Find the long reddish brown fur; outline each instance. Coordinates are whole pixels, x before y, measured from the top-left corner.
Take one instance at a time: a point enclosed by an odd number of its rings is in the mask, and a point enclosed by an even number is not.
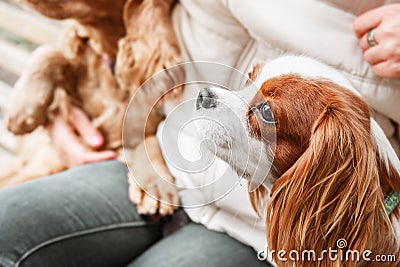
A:
[[[330,81],[306,79],[296,75],[286,75],[266,81],[253,102],[268,101],[278,121],[277,130],[277,144],[274,165],[278,171],[277,180],[270,193],[270,198],[266,212],[268,245],[270,250],[298,251],[313,250],[319,255],[324,249],[338,249],[337,244],[338,239],[345,239],[348,243],[343,252],[347,249],[362,251],[371,250],[373,254],[394,255],[399,261],[399,246],[392,224],[385,211],[384,198],[391,190],[400,190],[400,177],[391,164],[388,171],[379,156],[371,134],[370,111],[365,102],[349,91]],[[303,261],[295,262],[295,266],[379,266],[373,262],[338,261],[333,262],[326,257],[323,261]],[[269,192],[262,187],[250,195],[256,208]],[[250,125],[256,136],[267,129],[258,129],[259,125],[249,119]],[[279,261],[275,252],[274,259],[279,266],[293,266],[293,261]],[[398,206],[391,216],[392,220],[399,220],[400,210]],[[389,266],[400,265],[390,261]]]

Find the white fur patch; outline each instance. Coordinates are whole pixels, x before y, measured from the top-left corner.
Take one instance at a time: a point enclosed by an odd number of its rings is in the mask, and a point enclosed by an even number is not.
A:
[[[216,155],[231,165],[234,170],[240,175],[247,178],[250,182],[250,186],[249,190],[252,191],[265,182],[272,164],[275,146],[274,141],[270,151],[266,151],[265,144],[251,136],[248,130],[247,123],[247,111],[249,106],[249,102],[254,96],[257,90],[252,90],[248,88],[238,92],[231,91],[214,87],[209,89],[215,95],[216,107],[208,109],[201,108],[195,111],[195,115],[199,116],[195,121],[198,132],[202,139],[207,140],[206,144]]]

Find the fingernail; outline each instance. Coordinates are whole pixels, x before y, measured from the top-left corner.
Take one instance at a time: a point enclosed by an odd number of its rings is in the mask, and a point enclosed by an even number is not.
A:
[[[102,146],[104,141],[103,138],[100,134],[95,134],[97,135],[93,136],[92,141],[92,146],[97,147],[101,146],[101,144]]]

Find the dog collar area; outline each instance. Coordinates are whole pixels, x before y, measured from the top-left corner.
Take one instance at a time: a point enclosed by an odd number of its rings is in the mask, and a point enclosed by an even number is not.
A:
[[[389,216],[394,210],[396,207],[400,202],[400,196],[399,192],[395,191],[391,191],[387,197],[385,198],[384,203],[387,215]]]

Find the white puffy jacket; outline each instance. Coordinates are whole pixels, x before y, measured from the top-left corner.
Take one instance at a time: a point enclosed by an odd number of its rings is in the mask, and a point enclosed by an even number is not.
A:
[[[400,1],[366,0],[284,0],[280,1],[266,0],[181,0],[174,10],[173,17],[174,26],[181,44],[184,61],[204,60],[226,64],[246,74],[257,63],[267,62],[284,54],[305,54],[334,67],[343,72],[360,92],[374,111],[374,115],[398,152],[400,135],[400,80],[383,79],[373,74],[369,64],[365,62],[352,28],[353,22],[356,17],[366,11],[386,3]],[[211,229],[225,232],[242,242],[251,246],[256,250],[263,249],[266,243],[264,224],[264,219],[258,218],[252,209],[248,197],[246,183],[242,182],[242,186],[237,186],[228,194],[211,204],[185,209],[193,221],[201,223]],[[170,169],[179,184],[187,188],[210,182],[220,171],[237,178],[222,161],[216,160],[208,170],[202,173],[190,174],[181,171],[173,165],[169,164]],[[216,199],[219,188],[215,188],[215,194],[184,189],[180,191],[182,203],[207,203]],[[196,152],[199,144],[194,133],[189,130],[180,135],[180,153],[196,158]],[[168,133],[180,131],[169,124],[161,124],[158,135],[162,143],[168,141]]]

